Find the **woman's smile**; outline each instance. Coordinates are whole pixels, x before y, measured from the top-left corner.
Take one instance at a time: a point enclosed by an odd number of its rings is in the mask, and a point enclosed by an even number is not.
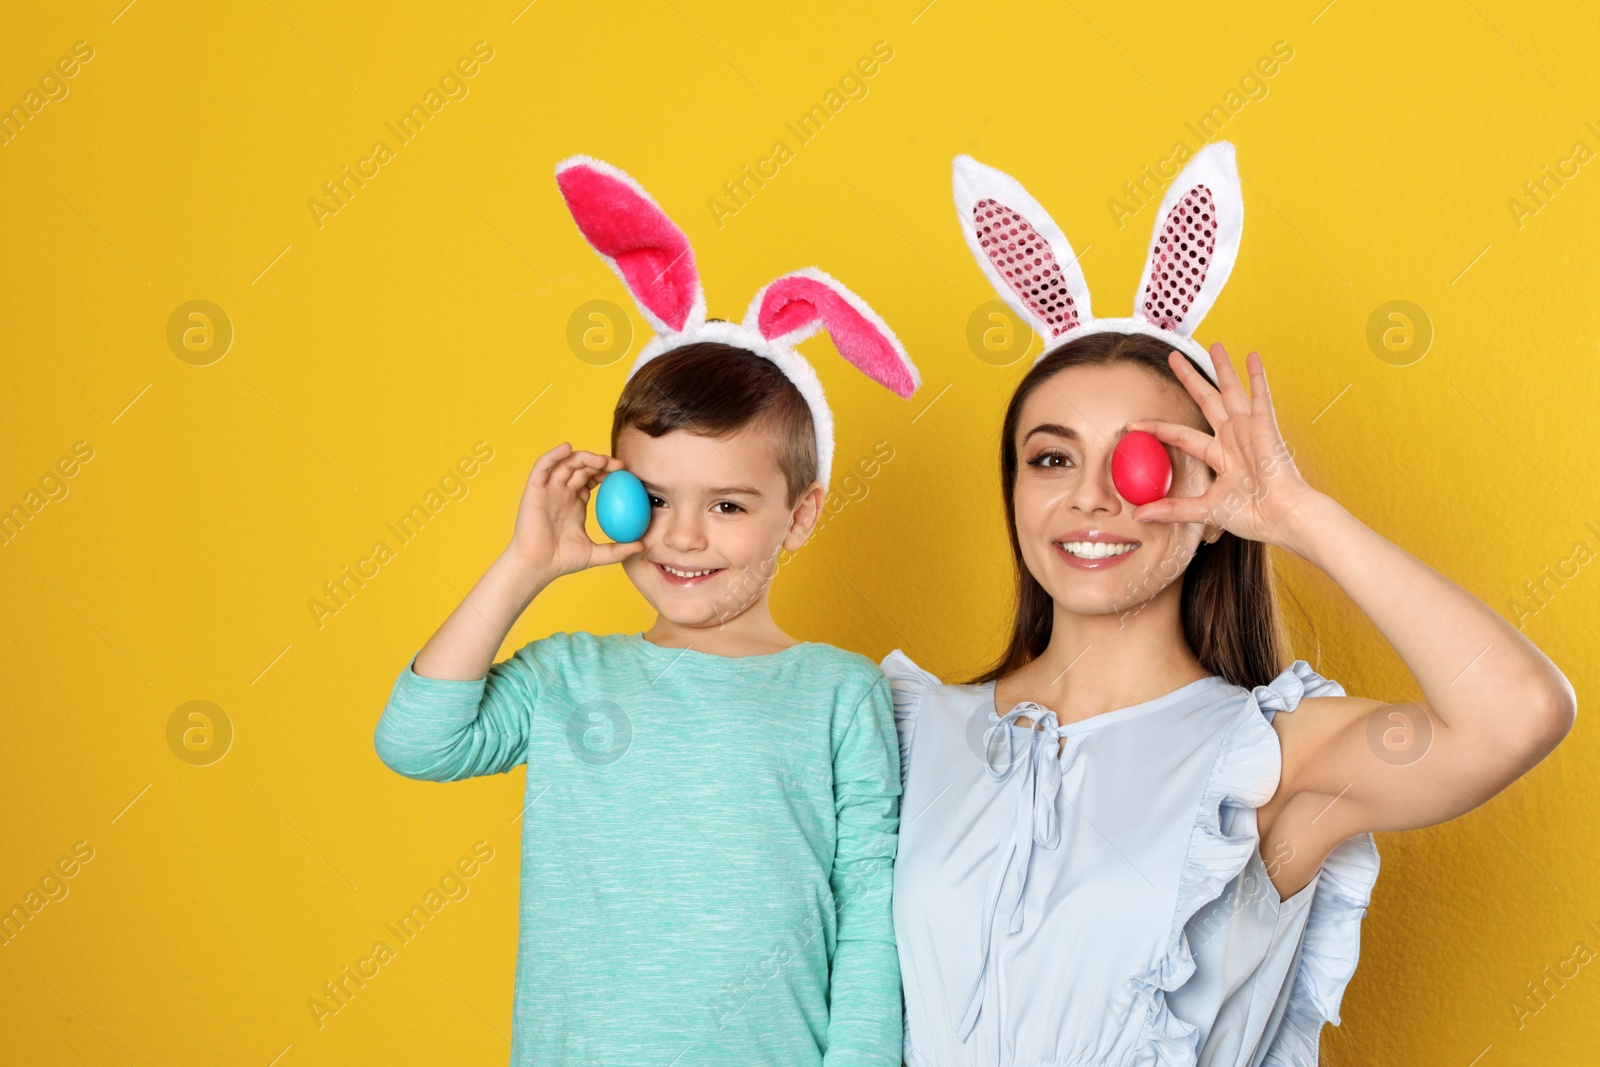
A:
[[[1115,566],[1140,547],[1141,542],[1125,540],[1101,531],[1089,530],[1075,530],[1058,540],[1052,542],[1054,549],[1072,566],[1082,569],[1100,570]]]

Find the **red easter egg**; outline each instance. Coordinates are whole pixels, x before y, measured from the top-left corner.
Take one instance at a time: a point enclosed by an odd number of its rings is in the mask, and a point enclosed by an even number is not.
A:
[[[1118,443],[1111,459],[1111,469],[1114,485],[1124,499],[1136,506],[1152,502],[1165,496],[1170,488],[1172,477],[1171,463],[1165,448],[1157,437],[1145,431],[1128,431]]]

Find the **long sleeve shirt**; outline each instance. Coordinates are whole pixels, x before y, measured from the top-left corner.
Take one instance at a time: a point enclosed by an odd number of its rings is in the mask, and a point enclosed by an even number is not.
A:
[[[376,751],[387,766],[410,778],[443,782],[527,767],[511,1064],[546,1067],[739,1065],[899,1067],[902,1032],[901,982],[890,907],[901,779],[890,688],[880,670],[865,657],[809,641],[766,656],[730,657],[654,645],[639,635],[556,634],[530,643],[474,681],[430,679],[403,668],[375,731]]]

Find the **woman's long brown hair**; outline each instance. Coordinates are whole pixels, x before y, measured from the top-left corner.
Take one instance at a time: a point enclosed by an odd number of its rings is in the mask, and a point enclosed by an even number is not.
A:
[[[1205,670],[1246,689],[1269,682],[1285,666],[1288,643],[1275,593],[1269,545],[1223,532],[1214,544],[1202,544],[1182,576],[1180,616],[1185,639]],[[1027,568],[1019,546],[1014,510],[1014,491],[1018,470],[1017,436],[1021,409],[1039,385],[1064,369],[1077,366],[1131,364],[1182,387],[1167,362],[1173,347],[1149,335],[1102,332],[1072,340],[1039,360],[1022,379],[1009,402],[1001,432],[1000,469],[1003,501],[1016,578],[1015,611],[1008,645],[997,660],[968,684],[994,682],[1040,656],[1049,645],[1053,624],[1053,600]],[[1211,430],[1202,413],[1200,422]]]

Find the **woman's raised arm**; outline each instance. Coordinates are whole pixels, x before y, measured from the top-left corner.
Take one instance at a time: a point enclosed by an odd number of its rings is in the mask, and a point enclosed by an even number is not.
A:
[[[1277,427],[1260,355],[1247,356],[1252,391],[1247,394],[1221,344],[1211,347],[1221,389],[1211,386],[1174,352],[1171,364],[1210,422],[1215,434],[1153,420],[1129,423],[1206,462],[1218,477],[1200,498],[1167,498],[1135,509],[1138,521],[1199,521],[1294,552],[1326,572],[1370,618],[1415,676],[1425,699],[1404,705],[1353,697],[1306,698],[1296,713],[1277,722],[1283,746],[1283,771],[1275,806],[1298,794],[1320,797],[1318,835],[1332,842],[1362,831],[1421,828],[1455,818],[1487,800],[1536,765],[1566,736],[1576,717],[1576,696],[1562,672],[1518,630],[1472,594],[1371,529],[1331,498],[1307,486],[1296,471]],[[1390,743],[1408,730],[1408,748]]]

